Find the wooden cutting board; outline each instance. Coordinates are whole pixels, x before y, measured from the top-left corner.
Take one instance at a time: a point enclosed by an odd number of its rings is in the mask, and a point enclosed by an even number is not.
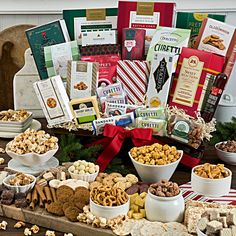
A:
[[[64,217],[60,217],[54,216],[46,212],[46,210],[41,208],[37,208],[33,211],[32,211],[28,209],[23,209],[17,208],[14,206],[0,205],[0,216],[4,216],[15,220],[26,222],[32,224],[33,224],[54,230],[64,232],[69,232],[73,234],[75,236],[89,236],[93,235],[100,236],[114,236],[113,232],[112,231],[108,229],[94,228],[90,225],[88,225],[84,223],[75,222],[71,222]]]
[[[0,33],[0,85],[1,83],[0,90],[0,110],[4,110],[6,109],[13,108],[13,80],[15,73],[23,67],[24,63],[24,54],[25,50],[29,47],[27,39],[25,34],[25,30],[33,27],[33,25],[18,25],[6,29]]]

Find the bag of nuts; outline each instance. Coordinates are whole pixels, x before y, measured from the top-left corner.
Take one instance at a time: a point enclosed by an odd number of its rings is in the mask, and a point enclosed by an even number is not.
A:
[[[215,125],[216,123],[214,119],[211,122],[207,123],[199,116],[196,117],[198,118],[194,118],[186,114],[184,110],[179,109],[175,107],[168,107],[167,111],[168,115],[167,128],[167,132],[169,137],[179,141],[183,143],[187,143],[190,146],[196,149],[200,146],[204,138],[208,139],[209,141],[212,136],[210,133],[215,131]]]

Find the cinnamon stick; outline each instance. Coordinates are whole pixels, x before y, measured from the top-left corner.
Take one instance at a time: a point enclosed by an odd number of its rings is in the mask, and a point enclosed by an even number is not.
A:
[[[36,185],[36,189],[40,197],[41,199],[42,197],[42,202],[44,203],[48,202],[47,201],[46,197],[43,191],[43,187],[38,185]]]
[[[36,205],[38,201],[38,194],[36,189],[35,187],[32,193],[32,203],[33,201]]]
[[[39,206],[40,208],[44,208],[44,204],[41,197],[39,199]]]
[[[32,201],[29,206],[31,210],[34,210],[35,206],[35,203]]]
[[[58,201],[57,200],[55,188],[50,187],[51,192],[53,201],[54,202]]]
[[[51,192],[49,187],[47,185],[45,188],[44,186],[44,190],[46,197],[48,205],[49,204],[53,201],[52,198]]]
[[[26,200],[28,204],[30,204],[32,200],[32,193],[30,191],[27,195]]]

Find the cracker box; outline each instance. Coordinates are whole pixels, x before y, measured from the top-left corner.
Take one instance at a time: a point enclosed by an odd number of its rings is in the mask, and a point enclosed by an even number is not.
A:
[[[213,19],[207,18],[203,20],[203,22],[198,36],[196,40],[196,43],[195,48],[220,55],[223,56],[229,57],[233,50],[235,45],[236,39],[235,27],[219,21]]]
[[[190,37],[190,32],[192,32],[188,29],[184,29],[165,27],[157,27],[156,31],[152,39],[148,53],[147,58],[148,61],[152,61],[155,53],[163,53],[161,52],[179,55],[181,52],[182,47],[187,47]]]
[[[203,91],[203,87],[206,87],[205,83],[209,80],[205,79],[210,75],[217,75],[222,71],[224,63],[224,57],[211,53],[189,48],[183,48],[178,63],[175,75],[175,77],[171,86],[171,90],[168,103],[171,106],[175,106],[185,110],[187,114],[194,117],[197,111],[200,111],[201,107],[200,101],[202,101]]]
[[[96,95],[96,91],[98,75],[98,64],[96,63],[90,62],[74,61],[70,61],[68,62],[67,81],[67,92],[70,98],[69,99],[90,97],[91,96]]]
[[[49,125],[54,125],[72,121],[73,117],[72,113],[69,106],[69,99],[62,81],[61,77],[59,76],[60,75],[49,78],[46,80],[39,81],[34,83],[34,88],[39,101]]]
[[[167,104],[169,92],[172,80],[173,74],[175,71],[176,64],[175,63],[177,55],[174,55],[162,53],[156,53],[152,62],[151,63],[151,70],[148,85],[147,92],[147,96],[148,106],[151,107],[157,107],[161,105],[165,105]]]

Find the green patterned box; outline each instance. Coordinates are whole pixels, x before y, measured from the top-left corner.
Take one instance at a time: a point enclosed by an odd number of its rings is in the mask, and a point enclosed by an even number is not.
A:
[[[45,63],[47,70],[48,76],[51,77],[56,75],[60,75],[65,84],[67,79],[68,61],[74,60],[72,61],[78,61],[80,58],[79,47],[78,49],[77,41],[70,41],[72,42],[63,43],[51,46],[45,47],[44,48]]]

